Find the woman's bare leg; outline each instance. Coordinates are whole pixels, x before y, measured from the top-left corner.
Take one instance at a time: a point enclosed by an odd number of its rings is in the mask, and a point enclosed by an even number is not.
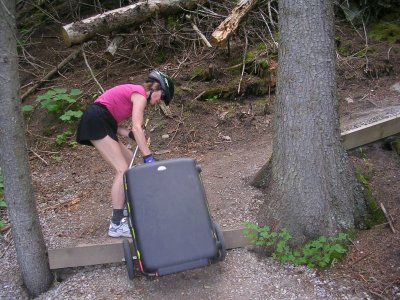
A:
[[[91,140],[92,143],[106,161],[115,169],[116,173],[111,190],[111,194],[112,204],[113,209],[123,209],[124,205],[123,175],[128,168],[129,163],[126,158],[126,151],[122,149],[119,143],[108,136],[104,138],[99,140]]]
[[[133,157],[133,152],[126,147],[123,143],[119,142],[120,147],[125,159],[128,164],[129,167],[129,163],[130,164]]]

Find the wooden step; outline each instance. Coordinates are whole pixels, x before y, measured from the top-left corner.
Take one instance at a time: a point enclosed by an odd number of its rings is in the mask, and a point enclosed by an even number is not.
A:
[[[396,116],[394,117],[386,118],[376,122],[357,128],[352,130],[346,131],[342,133],[342,142],[346,150],[352,149],[361,146],[387,137],[395,134],[400,133],[400,116]]]
[[[110,238],[110,241],[106,243],[100,244],[78,245],[74,247],[55,249],[50,249],[48,253],[50,269],[56,269],[73,267],[122,262],[124,257],[122,244],[123,238]],[[226,249],[232,249],[246,246],[250,244],[246,238],[242,234],[243,228],[228,230],[223,231]]]

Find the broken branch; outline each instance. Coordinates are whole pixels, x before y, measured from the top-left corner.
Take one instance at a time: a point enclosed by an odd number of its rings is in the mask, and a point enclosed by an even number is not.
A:
[[[103,88],[96,78],[90,66],[86,57],[86,55],[84,49],[84,44],[82,47],[82,52],[85,63],[90,72],[91,75],[94,80],[99,87],[102,92],[104,93],[104,89]]]
[[[191,23],[192,27],[194,30],[200,37],[204,43],[207,47],[212,48],[212,46],[205,36],[199,29],[195,23],[191,20],[191,16],[190,15],[186,15],[186,19],[187,19],[192,22]]]
[[[237,90],[238,95],[240,94],[241,86],[241,82],[242,82],[245,69],[245,65],[247,53],[248,41],[247,33],[245,29],[245,47],[243,55],[243,66],[242,70],[241,75],[238,86],[238,92]]]
[[[380,206],[387,220],[389,225],[392,232],[395,233],[396,231],[393,225],[391,218],[386,209],[382,203],[380,203]]]
[[[239,24],[242,20],[258,1],[259,0],[240,0],[236,7],[232,11],[230,15],[220,24],[212,34],[212,43],[216,45],[224,45],[233,32],[234,33],[238,27]]]
[[[113,39],[110,43],[105,52],[106,57],[110,60],[112,60],[120,44],[123,42],[124,38],[122,36],[118,36],[114,38]]]

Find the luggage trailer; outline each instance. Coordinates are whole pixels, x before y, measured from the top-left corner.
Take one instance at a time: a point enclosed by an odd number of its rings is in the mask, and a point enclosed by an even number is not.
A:
[[[135,265],[137,262],[139,271],[146,276],[152,278],[202,267],[225,260],[226,254],[226,248],[223,233],[219,225],[211,219],[205,192],[200,174],[202,170],[193,158],[179,158],[177,159],[164,160],[132,167],[125,172],[124,179],[125,198],[128,215],[128,222],[132,237],[132,243],[127,239],[123,239],[123,251],[129,279],[133,279],[135,275]]]

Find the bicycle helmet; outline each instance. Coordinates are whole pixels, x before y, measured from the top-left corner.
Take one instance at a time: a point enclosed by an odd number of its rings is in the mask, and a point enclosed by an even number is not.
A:
[[[163,92],[163,100],[167,106],[170,102],[171,101],[174,95],[174,85],[170,77],[164,73],[158,70],[153,70],[149,75],[148,79],[151,81],[157,81],[160,85]]]

